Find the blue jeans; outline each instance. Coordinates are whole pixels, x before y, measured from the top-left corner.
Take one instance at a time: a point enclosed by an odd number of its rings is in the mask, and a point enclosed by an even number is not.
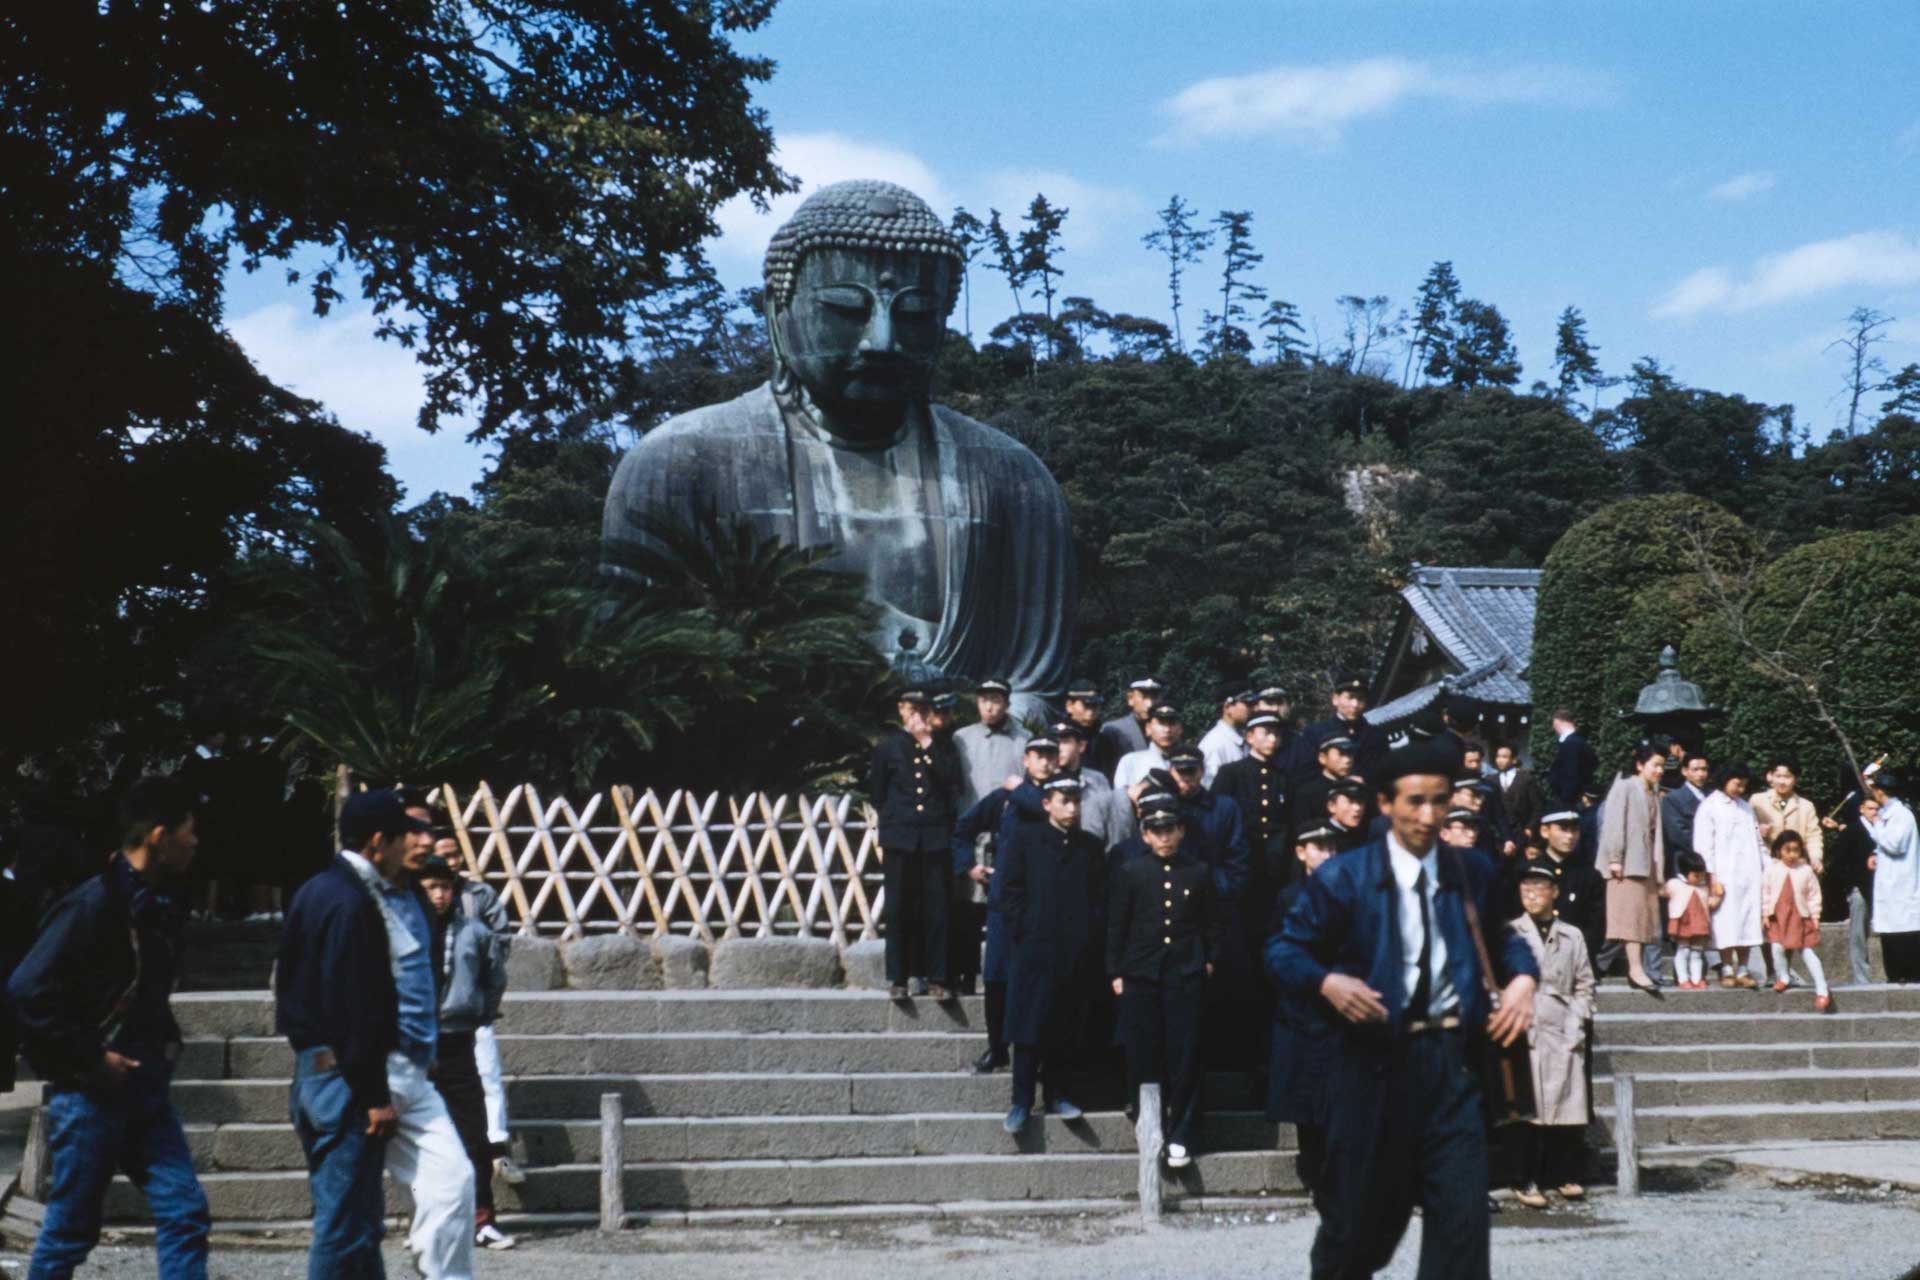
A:
[[[351,1088],[336,1068],[317,1073],[313,1068],[314,1049],[299,1052],[290,1097],[291,1120],[307,1157],[314,1210],[309,1265],[309,1280],[384,1280],[385,1274],[380,1252],[384,1207],[383,1175],[385,1144],[367,1134],[366,1109],[354,1106]]]
[[[27,1280],[66,1280],[86,1260],[100,1233],[104,1198],[116,1167],[144,1192],[155,1227],[160,1280],[206,1280],[210,1207],[195,1174],[182,1128],[168,1095],[169,1070],[163,1062],[137,1069],[120,1087],[51,1089],[46,1102],[52,1181],[43,1223],[30,1263]]]

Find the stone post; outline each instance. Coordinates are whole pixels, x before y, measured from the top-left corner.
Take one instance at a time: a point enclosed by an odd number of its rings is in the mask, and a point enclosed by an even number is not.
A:
[[[1164,1143],[1161,1108],[1161,1086],[1157,1083],[1143,1083],[1139,1088],[1136,1139],[1139,1154],[1138,1191],[1142,1223],[1149,1227],[1158,1225],[1163,1214],[1160,1162]]]
[[[600,1231],[615,1232],[624,1229],[626,1216],[624,1202],[624,1105],[620,1094],[615,1091],[601,1094],[600,1169]]]
[[[1628,1074],[1614,1076],[1614,1137],[1618,1163],[1617,1170],[1617,1190],[1623,1196],[1637,1196],[1639,1192],[1639,1177],[1637,1139],[1634,1110],[1634,1076]]]

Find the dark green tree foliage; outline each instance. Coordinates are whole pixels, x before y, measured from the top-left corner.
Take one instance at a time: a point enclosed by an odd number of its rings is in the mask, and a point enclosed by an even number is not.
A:
[[[1221,211],[1212,222],[1223,243],[1221,311],[1208,314],[1206,348],[1211,358],[1250,357],[1254,346],[1247,329],[1255,317],[1251,308],[1266,298],[1266,289],[1249,282],[1248,276],[1265,258],[1251,247],[1251,211]]]
[[[135,769],[151,754],[178,751],[200,712],[245,719],[244,698],[228,688],[233,650],[213,643],[216,620],[231,607],[234,570],[250,555],[292,539],[308,520],[323,518],[356,543],[372,542],[397,495],[380,446],[259,375],[238,347],[181,303],[159,300],[116,279],[110,268],[67,266],[42,257],[0,276],[0,292],[17,318],[5,376],[9,417],[0,435],[0,466],[12,497],[0,507],[0,544],[6,547],[8,621],[0,630],[0,659],[17,680],[0,736],[0,777],[14,778],[22,757],[70,754],[92,760],[111,734],[112,751]]]
[[[1298,309],[1291,302],[1275,299],[1270,301],[1259,325],[1266,334],[1265,344],[1272,362],[1283,364],[1298,364],[1303,360],[1305,352],[1304,330]]]
[[[1062,252],[1061,229],[1070,210],[1052,206],[1043,194],[1036,194],[1023,218],[1024,226],[1019,235],[1017,247],[1020,273],[1026,281],[1033,282],[1035,291],[1043,300],[1043,312],[1048,325],[1043,331],[1046,357],[1050,361],[1055,358],[1053,303],[1056,279],[1063,273],[1058,261]]]
[[[1880,406],[1884,415],[1904,415],[1910,418],[1920,418],[1920,363],[1909,363],[1889,378],[1879,389],[1891,392],[1892,396]]]
[[[1658,628],[1622,636],[1620,625],[1644,594],[1696,576],[1689,553],[1696,540],[1730,571],[1751,561],[1752,539],[1738,518],[1712,502],[1682,493],[1613,502],[1573,527],[1555,543],[1546,558],[1535,618],[1535,636],[1530,681],[1538,714],[1532,726],[1533,757],[1544,768],[1555,744],[1547,716],[1562,705],[1574,711],[1607,768],[1616,766],[1639,732],[1618,714],[1632,707],[1639,688],[1654,677],[1657,653],[1666,642],[1681,648],[1683,670],[1696,681],[1702,680],[1685,644],[1690,628],[1704,615],[1676,613],[1672,595],[1651,615]],[[1704,594],[1694,590],[1687,598],[1704,602]]]
[[[1159,226],[1142,237],[1142,244],[1167,258],[1170,303],[1175,350],[1186,351],[1180,320],[1183,297],[1183,280],[1186,269],[1198,263],[1212,242],[1213,232],[1195,225],[1193,207],[1176,194],[1170,197],[1168,206],[1158,212]]]
[[[1559,316],[1556,325],[1556,344],[1554,358],[1557,397],[1563,405],[1570,404],[1582,388],[1598,388],[1605,381],[1596,355],[1599,349],[1588,340],[1585,317],[1577,307],[1568,306]]]
[[[990,209],[990,217],[986,226],[987,243],[992,253],[995,265],[1007,282],[1015,304],[1017,316],[1025,316],[1024,293],[1028,278],[1022,258],[997,209]]]
[[[1412,319],[1413,339],[1409,352],[1409,372],[1416,368],[1427,380],[1449,380],[1451,370],[1450,362],[1454,344],[1454,312],[1460,298],[1460,284],[1449,261],[1441,261],[1433,264],[1420,286]]]
[[[1094,335],[1104,333],[1112,323],[1114,317],[1097,305],[1090,297],[1072,296],[1062,299],[1062,308],[1057,318],[1060,325],[1072,333],[1078,345],[1084,353]]]
[[[1455,310],[1452,324],[1454,339],[1448,358],[1448,377],[1454,386],[1464,388],[1483,386],[1512,386],[1518,383],[1521,373],[1520,361],[1507,324],[1497,307],[1476,299],[1462,299]]]
[[[714,210],[737,194],[758,199],[791,186],[772,161],[772,133],[749,95],[773,64],[737,53],[730,36],[762,25],[773,4],[607,6],[579,0],[482,0],[462,5],[406,0],[378,5],[145,4],[9,6],[0,31],[8,93],[0,101],[0,170],[10,175],[5,215],[14,247],[68,266],[109,263],[209,324],[220,319],[223,274],[232,259],[252,269],[317,247],[325,263],[301,280],[323,314],[356,277],[387,335],[414,349],[428,373],[423,426],[471,407],[485,436],[519,414],[563,412],[601,393],[630,354],[633,309],[669,280],[675,264],[715,232]]]
[[[1650,494],[1680,491],[1727,503],[1744,516],[1742,492],[1773,450],[1768,437],[1781,421],[1782,409],[1741,397],[1685,387],[1650,357],[1636,361],[1628,378],[1629,394],[1604,418],[1600,428],[1620,451],[1624,487],[1629,494]]]

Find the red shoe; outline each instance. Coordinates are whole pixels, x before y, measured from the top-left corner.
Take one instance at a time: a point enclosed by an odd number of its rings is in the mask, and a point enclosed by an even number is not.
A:
[[[1829,995],[1816,996],[1814,1004],[1815,1012],[1830,1013],[1835,1011],[1835,1007]]]
[[[1789,984],[1783,980],[1778,980],[1772,984],[1772,990],[1777,994],[1786,992],[1789,988]]]

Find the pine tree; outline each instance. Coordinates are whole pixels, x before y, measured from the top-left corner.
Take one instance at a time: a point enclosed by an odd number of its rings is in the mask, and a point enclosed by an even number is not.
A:
[[[1007,281],[1016,305],[1016,314],[1024,318],[1023,287],[1026,281],[1020,257],[997,209],[991,209],[986,229],[987,242],[992,251],[994,262]]]
[[[1413,342],[1409,350],[1408,372],[1403,378],[1403,384],[1410,383],[1412,369],[1417,365],[1423,377],[1430,380],[1449,377],[1449,361],[1454,339],[1454,319],[1460,296],[1460,283],[1455,275],[1450,260],[1433,263],[1420,288],[1413,317]]]
[[[1185,348],[1180,319],[1182,300],[1182,279],[1186,267],[1196,264],[1212,242],[1212,232],[1193,226],[1193,208],[1177,195],[1171,196],[1168,206],[1159,212],[1160,227],[1142,237],[1142,244],[1167,256],[1169,267],[1169,283],[1175,348],[1184,352]]]
[[[1454,340],[1447,356],[1451,385],[1463,388],[1486,385],[1512,386],[1519,381],[1521,368],[1507,322],[1495,306],[1475,299],[1462,299],[1456,308],[1453,322]]]
[[[1557,322],[1554,364],[1557,375],[1556,399],[1564,406],[1570,404],[1579,388],[1598,388],[1604,381],[1597,358],[1598,347],[1591,344],[1587,336],[1585,318],[1578,308],[1569,305],[1560,315]]]
[[[1246,282],[1246,276],[1265,259],[1252,248],[1250,229],[1253,214],[1249,211],[1221,211],[1212,224],[1224,238],[1221,313],[1208,315],[1207,349],[1214,358],[1250,355],[1253,343],[1241,323],[1251,320],[1249,306],[1266,298],[1265,289]]]
[[[1920,364],[1910,362],[1876,389],[1893,392],[1893,397],[1882,404],[1881,411],[1883,415],[1899,414],[1920,419]]]
[[[1052,206],[1043,194],[1036,194],[1023,219],[1027,225],[1020,232],[1017,248],[1020,270],[1026,281],[1038,281],[1036,291],[1043,300],[1048,326],[1044,329],[1047,358],[1050,362],[1056,354],[1052,335],[1054,280],[1062,274],[1056,260],[1063,250],[1060,241],[1061,227],[1070,210]]]
[[[1274,363],[1296,364],[1301,362],[1305,350],[1304,331],[1298,310],[1292,303],[1278,299],[1271,300],[1259,326],[1268,333],[1266,345],[1271,349]]]
[[[971,266],[986,246],[986,226],[962,206],[955,208],[950,224],[950,229],[960,243],[962,254],[964,313],[963,321],[967,338],[972,339],[970,276]]]

